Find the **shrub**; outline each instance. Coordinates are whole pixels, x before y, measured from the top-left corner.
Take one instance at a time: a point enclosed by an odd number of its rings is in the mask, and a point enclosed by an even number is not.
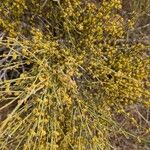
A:
[[[70,0],[53,0],[49,1],[33,0],[29,1],[21,0],[17,0],[13,1],[3,0],[0,7],[0,25],[2,32],[0,42],[1,46],[0,71],[0,83],[1,87],[0,104],[0,111],[5,113],[2,117],[0,124],[0,149],[53,149],[51,150],[60,149],[109,149],[111,146],[109,142],[109,132],[115,132],[118,130],[122,133],[127,134],[113,119],[111,115],[112,111],[124,112],[124,108],[130,104],[141,103],[149,105],[145,99],[149,96],[149,92],[144,88],[148,77],[149,70],[148,66],[149,62],[147,54],[147,47],[141,43],[135,42],[128,40],[128,30],[134,26],[131,20],[126,20],[120,15],[119,11],[122,7],[120,0],[114,0],[104,1],[99,4],[94,1]]]

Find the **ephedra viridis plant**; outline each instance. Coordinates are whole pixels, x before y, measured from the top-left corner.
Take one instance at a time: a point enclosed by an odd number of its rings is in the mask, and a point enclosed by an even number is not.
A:
[[[125,108],[138,103],[144,104],[147,108],[149,105],[147,99],[149,92],[145,87],[147,86],[148,66],[149,62],[147,54],[147,46],[140,43],[128,40],[128,30],[133,29],[134,25],[134,19],[127,20],[119,13],[122,8],[121,0],[110,0],[101,2],[80,0],[29,0],[16,0],[12,1],[6,0],[1,0],[0,11],[0,27],[1,31],[0,44],[0,139],[0,149],[3,150],[58,150],[109,150],[112,146],[110,142],[110,135],[117,133],[122,134],[127,137],[132,137],[137,138],[135,135],[122,128],[120,124],[116,122],[112,116],[113,113],[121,113],[126,115]],[[131,120],[140,127],[134,118]],[[138,137],[138,141],[145,139]],[[145,128],[145,133],[149,130]]]

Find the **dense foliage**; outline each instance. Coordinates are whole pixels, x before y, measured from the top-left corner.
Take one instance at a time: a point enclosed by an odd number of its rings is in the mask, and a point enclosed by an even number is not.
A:
[[[147,100],[150,92],[146,88],[148,85],[149,61],[147,53],[148,46],[146,46],[141,43],[131,41],[132,37],[129,37],[128,31],[134,28],[134,19],[127,20],[121,15],[120,11],[122,7],[120,0],[105,0],[99,3],[89,0],[32,0],[28,1],[24,0],[1,0],[0,11],[0,27],[1,31],[0,46],[0,114],[2,112],[0,124],[0,148],[5,150],[10,149],[14,150],[17,149],[53,150],[58,149],[67,150],[71,149],[80,150],[84,150],[89,149],[94,150],[103,149],[105,150],[110,149],[109,136],[110,132],[119,132],[128,136],[130,135],[114,121],[111,115],[112,111],[120,113],[125,113],[124,108],[132,104],[141,103],[149,107],[150,104]],[[133,124],[137,123],[135,119],[131,117]]]

